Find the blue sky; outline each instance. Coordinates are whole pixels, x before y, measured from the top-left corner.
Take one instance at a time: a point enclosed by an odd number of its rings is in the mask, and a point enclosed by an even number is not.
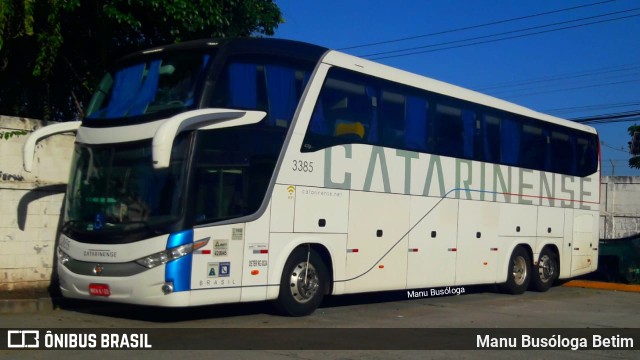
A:
[[[434,0],[424,1],[396,0],[390,1],[368,0],[326,0],[320,1],[276,0],[286,21],[276,30],[276,37],[313,43],[371,59],[398,68],[486,93],[540,111],[566,118],[573,118],[640,110],[640,1],[632,0],[549,1],[537,0]],[[615,166],[615,175],[640,175],[640,171],[628,168],[627,128],[635,121],[595,125],[601,137],[603,175],[610,175]],[[389,43],[357,48],[349,47],[393,40]],[[370,55],[402,49],[413,49],[403,52]],[[521,37],[497,41],[492,40],[515,36]],[[467,30],[449,31],[468,27],[475,27]],[[469,46],[472,42],[491,41]],[[485,26],[477,26],[495,22],[501,23]],[[411,52],[422,52],[414,55],[403,55]],[[417,36],[413,40],[397,40]],[[543,31],[536,35],[520,36]],[[423,36],[448,31],[444,34]],[[528,17],[549,12],[555,13]],[[528,18],[503,22],[522,17]]]

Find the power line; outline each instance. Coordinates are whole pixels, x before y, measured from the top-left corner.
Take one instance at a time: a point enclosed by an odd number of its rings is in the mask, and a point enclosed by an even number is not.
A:
[[[629,83],[640,82],[640,78],[634,79],[615,82],[610,82],[602,83],[573,87],[557,89],[525,93],[515,94],[509,94],[508,98],[516,98],[529,96],[567,91],[571,90],[575,90],[593,88],[602,87],[616,85]],[[495,96],[495,94],[491,94]]]
[[[570,20],[532,27],[516,30],[464,39],[428,45],[412,47],[399,50],[393,50],[363,55],[361,57],[371,57],[401,52],[447,45],[477,40],[528,31],[553,26],[561,25],[581,21],[636,11],[640,8],[631,9],[604,14],[591,16],[578,19]],[[528,36],[579,27],[605,22],[627,18],[626,17],[617,18],[604,20],[561,28],[548,30],[539,32],[498,39],[489,40],[485,41],[445,48],[426,51],[423,51],[384,57],[378,57],[375,59],[380,59],[404,56],[423,53],[443,50],[492,42]],[[630,17],[639,16],[637,15],[627,16]]]
[[[504,97],[518,97],[581,89],[615,85],[620,83],[640,81],[640,72],[636,72],[640,66],[637,62],[597,68],[548,76],[511,81],[478,87],[472,87],[472,89],[490,94],[500,97],[500,93]],[[638,102],[628,102],[624,103],[616,102],[618,103],[598,104],[574,107],[567,107],[543,110],[548,113],[566,113],[624,107],[640,105]],[[568,82],[565,80],[575,80],[576,85],[583,83],[581,86],[568,87],[575,81]],[[613,79],[621,77],[626,81],[616,82],[612,82]],[[493,91],[486,91],[493,89],[505,89],[497,92]],[[599,79],[601,83],[588,83]],[[624,79],[623,77],[633,76],[635,78],[630,79]],[[615,73],[634,71],[633,73],[628,73],[614,74]],[[514,88],[507,93],[507,88]],[[613,74],[615,75],[603,76],[601,75]],[[542,92],[538,90],[549,89]],[[523,86],[529,86],[526,90]],[[603,79],[608,82],[602,83]]]
[[[640,16],[640,14],[631,15],[610,19],[608,19],[570,26],[530,33],[489,40],[475,42],[471,43],[452,46],[435,49],[412,52],[404,54],[399,54],[386,56],[372,57],[372,56],[382,55],[392,53],[439,46],[469,41],[477,40],[483,38],[492,37],[525,31],[545,27],[578,21],[597,17],[608,16],[615,13],[611,13],[593,17],[585,18],[552,24],[501,33],[472,38],[429,45],[379,53],[363,55],[362,57],[370,57],[374,60],[386,59],[439,51],[489,43],[541,34],[581,27],[619,20],[631,18]],[[627,10],[621,12],[628,12],[638,10],[638,8]]]
[[[422,38],[456,32],[479,28],[499,24],[505,23],[552,14],[588,7],[599,5],[615,1],[616,0],[608,0],[595,3],[561,9],[535,14],[524,16],[487,23],[465,27],[441,31],[432,33],[413,36],[384,41],[363,44],[336,49],[339,50],[347,50],[366,47],[399,42],[408,40],[412,40]]]
[[[585,122],[581,122],[584,123],[588,123],[593,125],[598,124],[608,124],[624,122],[636,122],[640,120],[640,116],[636,116],[638,117],[623,118],[623,119],[604,120]]]
[[[526,85],[564,80],[611,73],[628,71],[640,68],[640,65],[629,64],[627,65],[623,65],[612,67],[608,67],[559,75],[549,76],[546,77],[506,82],[473,89],[477,91],[484,91],[488,90],[521,86]]]
[[[590,105],[578,106],[559,108],[541,110],[543,111],[541,112],[557,114],[577,112],[598,110],[616,108],[633,106],[640,105],[640,102],[619,102],[617,103],[598,104]]]
[[[574,83],[570,82],[551,84],[542,84],[536,85],[526,88],[522,88],[523,84],[519,86],[520,88],[486,92],[498,97],[503,96],[518,97],[542,94],[545,93],[564,92],[564,91],[581,89],[599,87],[622,84],[627,83],[640,82],[640,73],[636,74],[629,74],[617,76],[613,76],[601,79],[587,79],[587,83],[582,83],[578,82]],[[602,80],[601,82],[593,83],[594,80]],[[614,79],[623,77],[618,81],[613,81]],[[518,95],[514,95],[515,92]]]
[[[586,117],[581,117],[569,119],[570,120],[579,123],[606,123],[621,122],[632,121],[639,117],[640,117],[640,110],[633,110],[631,111],[598,115]]]
[[[629,154],[629,151],[626,151],[622,148],[616,148],[607,144],[603,141],[601,141],[601,145],[610,149],[618,151]]]
[[[487,86],[474,88],[474,90],[488,93],[494,96],[501,97],[515,98],[543,94],[559,92],[616,85],[627,83],[640,81],[640,72],[636,69],[640,69],[640,64],[627,64],[586,70],[564,74],[556,75],[505,82]],[[615,79],[622,79],[619,81],[612,81]],[[566,110],[562,112],[576,112]],[[498,91],[487,91],[494,89]],[[631,103],[632,106],[637,103]],[[570,86],[574,84],[578,86]],[[600,107],[596,105],[596,109]],[[599,82],[593,83],[598,80]]]

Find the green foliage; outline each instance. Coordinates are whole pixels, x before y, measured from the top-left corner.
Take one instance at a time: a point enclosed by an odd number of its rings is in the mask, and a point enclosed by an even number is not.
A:
[[[0,132],[0,139],[8,140],[13,137],[23,136],[28,134],[28,131],[24,130],[15,130],[11,131],[6,131]]]
[[[8,35],[13,36],[33,35],[33,1],[29,0],[20,1],[0,0],[0,50],[3,48],[4,40]],[[21,18],[21,22],[17,20]]]
[[[82,115],[82,104],[88,101],[94,87],[111,61],[126,54],[143,48],[201,38],[273,35],[278,25],[283,22],[280,10],[272,0],[52,0],[0,0],[0,90],[0,114],[37,118],[47,120],[69,120]]]

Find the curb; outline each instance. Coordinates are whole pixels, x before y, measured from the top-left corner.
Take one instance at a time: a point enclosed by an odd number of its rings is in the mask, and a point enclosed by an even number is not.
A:
[[[640,292],[640,285],[633,285],[613,283],[601,282],[597,281],[579,280],[572,280],[562,285],[568,287],[573,287],[594,289],[605,290],[619,291],[630,292]]]
[[[41,298],[27,299],[0,299],[0,314],[17,313],[33,313],[37,312],[52,311],[57,307],[54,304],[54,299],[47,297],[39,297]]]

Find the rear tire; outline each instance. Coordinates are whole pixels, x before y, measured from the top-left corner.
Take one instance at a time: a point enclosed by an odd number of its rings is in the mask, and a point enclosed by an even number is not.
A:
[[[531,259],[527,251],[522,247],[518,246],[513,251],[508,264],[507,275],[507,282],[499,286],[503,292],[511,294],[523,294],[527,289],[531,280]]]
[[[559,272],[558,260],[556,254],[552,251],[545,247],[540,254],[537,266],[534,266],[531,283],[533,291],[545,292],[553,285],[554,281],[558,278]]]
[[[275,303],[277,310],[281,313],[288,316],[305,316],[314,312],[316,308],[320,305],[328,288],[328,273],[325,265],[318,253],[312,249],[308,249],[304,247],[299,247],[292,252],[284,267],[281,279],[279,295]]]

